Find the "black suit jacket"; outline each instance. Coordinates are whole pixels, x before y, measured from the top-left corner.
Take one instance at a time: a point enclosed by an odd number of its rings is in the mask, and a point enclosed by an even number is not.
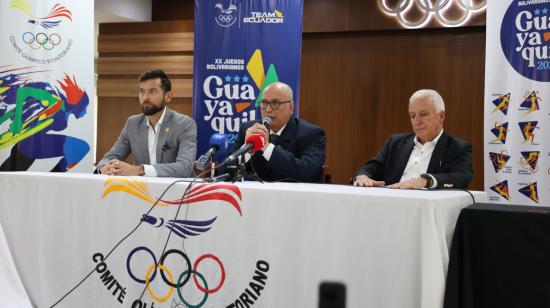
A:
[[[443,132],[435,147],[427,169],[427,173],[435,177],[438,184],[437,188],[466,188],[472,178],[473,173],[471,161],[472,153],[472,146],[464,140],[453,137]],[[355,175],[365,175],[375,180],[384,180],[386,185],[390,185],[399,182],[402,176],[411,153],[414,147],[414,142],[415,134],[409,133],[407,134],[396,134],[392,135],[387,139],[383,148],[376,156],[359,169]]]
[[[255,170],[261,179],[267,181],[286,181],[309,182],[320,182],[322,174],[322,169],[325,159],[325,133],[323,129],[304,120],[293,117],[292,116],[277,141],[271,141],[275,146],[269,161],[264,158],[263,152],[259,151],[253,154],[251,159],[247,163],[247,171],[252,172]],[[241,127],[239,134],[229,153],[234,152],[243,145],[246,134],[246,130],[252,125],[259,121],[244,123]]]

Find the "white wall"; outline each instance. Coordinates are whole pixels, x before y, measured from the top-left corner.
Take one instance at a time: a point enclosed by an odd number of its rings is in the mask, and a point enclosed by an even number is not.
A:
[[[96,22],[98,16],[100,19],[103,17],[107,18],[112,17],[116,19],[118,17],[124,20],[142,22],[151,21],[152,0],[95,0],[95,6]],[[99,22],[105,22],[116,21],[116,20],[99,20]]]

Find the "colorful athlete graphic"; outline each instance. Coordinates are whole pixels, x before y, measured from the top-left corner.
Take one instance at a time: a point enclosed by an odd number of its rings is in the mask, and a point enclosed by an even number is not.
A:
[[[498,97],[498,98],[492,101],[492,103],[496,106],[493,110],[492,113],[497,112],[495,111],[499,110],[506,116],[509,108],[510,98],[510,93],[508,93]]]
[[[508,131],[509,131],[508,126],[508,122],[501,124],[496,123],[495,122],[494,127],[491,131],[497,138],[489,142],[492,144],[505,144]]]
[[[537,182],[533,182],[535,183],[530,183],[530,184],[518,190],[521,193],[533,201],[537,203],[539,203],[538,193],[537,186]]]
[[[502,170],[507,162],[510,158],[510,157],[507,152],[508,151],[503,151],[500,153],[489,152],[489,157],[493,165],[495,172],[498,172]]]
[[[89,104],[88,95],[77,84],[75,78],[67,74],[54,85],[44,82],[31,80],[32,75],[38,72],[25,72],[28,68],[12,68],[0,67],[0,128],[0,151],[12,146],[10,157],[0,166],[0,171],[23,171],[28,169],[36,159],[41,159],[61,157],[58,163],[51,171],[60,172],[66,172],[79,163],[90,150],[88,143],[80,139],[55,132],[60,132],[66,129],[71,115],[78,119],[83,117]]]
[[[522,143],[527,143],[525,142],[530,141],[531,145],[534,145],[534,137],[535,139],[534,131],[535,129],[539,129],[541,128],[537,126],[538,122],[539,121],[529,121],[527,122],[520,122],[518,123],[524,140]]]
[[[534,174],[538,171],[538,167],[537,165],[540,154],[540,151],[522,151],[521,154],[522,154],[522,158],[520,159],[520,163],[522,167],[528,170],[532,173]]]
[[[540,107],[539,102],[543,100],[541,98],[537,96],[538,92],[539,91],[530,91],[532,92],[527,92],[525,96],[524,97],[524,101],[519,106],[528,110],[525,114],[526,115],[531,113],[537,110],[540,110]]]
[[[72,15],[71,11],[64,6],[59,4],[55,4],[51,9],[49,13],[44,17],[37,17],[31,13],[31,4],[25,0],[12,0],[9,7],[18,9],[29,17],[28,23],[41,26],[45,29],[53,28],[59,26],[61,22],[65,19],[72,21]]]
[[[503,181],[498,183],[491,187],[489,188],[493,191],[497,193],[502,197],[503,197],[507,200],[510,200],[510,197],[508,185],[508,181],[506,180]]]

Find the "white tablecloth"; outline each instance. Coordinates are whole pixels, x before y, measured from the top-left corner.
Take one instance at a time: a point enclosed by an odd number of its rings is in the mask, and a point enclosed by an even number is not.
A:
[[[5,237],[3,231],[1,223],[0,225],[0,307],[4,308],[15,308],[32,307],[29,301],[27,294],[24,289],[18,274]]]
[[[460,209],[472,203],[470,195],[461,191],[407,191],[334,185],[284,183],[265,184],[250,182],[199,188],[177,216],[180,234],[189,233],[196,234],[185,239],[172,232],[167,248],[176,250],[168,253],[164,264],[175,282],[188,268],[181,255],[186,254],[197,273],[178,291],[163,281],[160,270],[155,273],[149,250],[159,261],[169,232],[168,223],[174,219],[178,206],[164,202],[150,213],[149,218],[101,264],[101,260],[116,243],[133,229],[172,179],[142,178],[111,178],[99,175],[32,173],[0,173],[0,220],[18,273],[29,296],[38,307],[49,307],[97,266],[88,279],[56,307],[131,307],[141,295],[149,267],[151,280],[149,291],[145,290],[141,303],[156,307],[183,307],[181,299],[196,305],[208,294],[203,307],[317,307],[319,284],[324,281],[336,281],[346,284],[348,307],[441,307],[452,234]],[[178,201],[188,184],[179,182],[162,198],[166,201]],[[474,192],[477,201],[485,201],[486,193]],[[208,284],[205,289],[201,274]],[[172,281],[167,273],[165,281]]]

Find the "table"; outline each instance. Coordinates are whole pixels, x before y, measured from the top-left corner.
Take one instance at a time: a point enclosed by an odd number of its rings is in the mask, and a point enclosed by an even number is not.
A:
[[[497,307],[501,308],[516,307],[550,307],[550,208],[540,207],[489,204],[476,204],[463,210],[458,220],[452,246],[444,308],[469,307]]]
[[[461,209],[472,203],[470,195],[462,191],[396,190],[320,184],[242,182],[237,184],[193,185],[192,194],[175,219],[179,201],[188,183],[175,184],[147,216],[143,216],[173,179],[130,177],[113,178],[101,175],[33,173],[0,173],[2,196],[0,203],[0,224],[4,229],[9,247],[24,286],[33,302],[40,307],[49,307],[90,272],[90,277],[56,307],[146,307],[183,307],[183,301],[208,307],[316,307],[319,285],[323,282],[340,282],[345,283],[348,307],[442,307],[450,244],[456,220]],[[104,261],[108,251],[143,219],[143,223]],[[487,199],[484,192],[472,192],[478,202]],[[163,266],[156,270],[154,264],[164,255]],[[163,248],[170,233],[170,239],[163,255]],[[168,226],[176,225],[173,234]],[[189,258],[190,271],[185,256]]]

